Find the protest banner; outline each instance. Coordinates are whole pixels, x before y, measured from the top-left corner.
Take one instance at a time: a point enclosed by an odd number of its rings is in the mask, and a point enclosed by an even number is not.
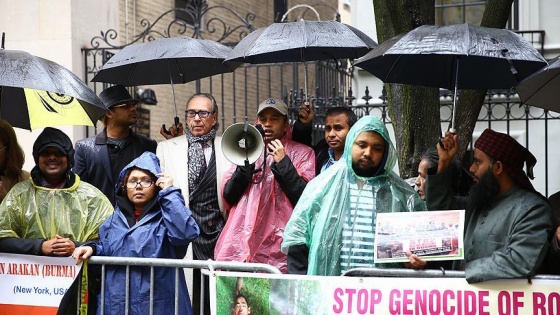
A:
[[[81,265],[77,265],[71,257],[53,257],[0,253],[0,314],[20,314],[39,315],[56,314],[60,301],[80,271]]]
[[[393,262],[408,262],[407,251],[417,255],[426,260],[458,260],[463,259],[464,253],[463,239],[464,223],[464,210],[447,210],[442,211],[399,212],[395,213],[378,213],[376,217],[376,227],[374,260],[377,264]]]
[[[378,314],[385,315],[404,314],[427,315],[521,315],[530,314],[539,315],[560,314],[560,280],[551,280],[533,279],[530,284],[527,279],[511,280],[497,280],[474,284],[468,284],[464,278],[409,278],[306,276],[238,273],[232,272],[216,272],[215,277],[211,277],[211,303],[215,314],[235,314],[235,299],[237,292],[246,297],[247,306],[252,314]],[[237,289],[238,278],[243,278],[243,288]]]

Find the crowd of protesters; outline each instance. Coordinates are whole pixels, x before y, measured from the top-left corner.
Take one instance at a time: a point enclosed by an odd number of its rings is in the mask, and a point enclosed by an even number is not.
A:
[[[374,257],[376,213],[456,209],[465,209],[465,259],[454,268],[465,271],[468,283],[495,279],[528,277],[540,272],[560,273],[560,233],[558,214],[554,215],[548,201],[531,184],[535,156],[509,136],[487,128],[474,145],[474,160],[469,170],[473,184],[465,197],[457,193],[456,174],[464,171],[453,162],[459,148],[456,135],[448,132],[442,140],[423,155],[418,168],[417,191],[393,172],[398,156],[384,123],[376,117],[366,116],[358,120],[352,110],[346,107],[329,108],[325,118],[325,137],[312,147],[311,134],[315,108],[304,102],[292,130],[288,117],[288,106],[279,99],[269,98],[258,105],[255,123],[262,126],[264,147],[261,157],[251,165],[233,165],[222,151],[223,139],[218,134],[218,104],[210,93],[195,94],[186,102],[185,121],[161,132],[168,139],[159,143],[133,132],[131,126],[137,123],[137,102],[123,86],[116,85],[99,94],[109,111],[102,118],[103,130],[98,135],[76,142],[76,150],[68,137],[58,129],[46,127],[32,146],[36,166],[29,173],[22,170],[24,156],[11,125],[0,119],[0,252],[52,256],[71,256],[82,262],[92,255],[254,262],[271,264],[284,273],[336,276],[355,267],[431,268],[423,258],[408,252],[409,262],[402,264],[376,264]],[[105,310],[110,313],[122,313],[125,304],[123,294],[124,276],[120,268],[108,268],[106,281],[117,285],[105,286]],[[209,313],[209,283],[202,284],[199,270],[194,276],[194,306],[187,297],[179,301],[180,313]],[[141,313],[149,298],[148,277],[140,272],[132,274],[131,311]],[[157,311],[172,312],[175,304],[163,282],[172,283],[173,275],[163,269],[156,277]],[[73,313],[76,288],[71,289],[63,299],[59,313]],[[180,290],[188,295],[181,272]]]

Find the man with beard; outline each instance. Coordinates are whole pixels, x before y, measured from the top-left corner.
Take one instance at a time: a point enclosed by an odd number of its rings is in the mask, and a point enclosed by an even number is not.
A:
[[[426,183],[426,200],[430,209],[465,209],[465,272],[467,282],[473,283],[496,279],[528,277],[534,275],[539,269],[547,252],[553,227],[551,211],[544,197],[534,189],[529,179],[532,175],[532,171],[537,159],[525,148],[509,135],[486,129],[475,143],[474,158],[470,171],[475,181],[466,198],[453,197],[448,169],[458,150],[457,136],[449,132],[437,147],[439,158],[436,175],[429,174]],[[528,176],[523,170],[523,163],[527,164]]]
[[[288,255],[288,273],[300,274],[338,276],[350,269],[360,267],[398,267],[394,264],[376,265],[374,260],[375,228],[376,213],[385,212],[406,212],[427,210],[424,203],[410,185],[392,171],[397,161],[397,154],[384,124],[377,116],[364,116],[356,122],[347,135],[341,160],[322,172],[313,180],[308,183],[285,229],[281,250]],[[422,268],[426,265],[422,260],[411,258],[409,267]]]

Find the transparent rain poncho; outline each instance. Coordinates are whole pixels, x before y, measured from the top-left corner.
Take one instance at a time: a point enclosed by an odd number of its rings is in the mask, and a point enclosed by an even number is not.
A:
[[[69,238],[74,241],[82,242],[98,238],[98,228],[113,212],[113,207],[105,196],[91,185],[84,182],[82,183],[77,175],[75,183],[70,188],[54,189],[36,186],[31,178],[13,187],[0,205],[0,238],[12,237],[25,238],[38,238],[51,239],[58,235]]]
[[[229,216],[217,242],[215,253],[215,259],[219,261],[234,261],[264,263],[274,266],[283,272],[287,272],[287,256],[279,250],[285,226],[293,211],[293,206],[275,178],[270,168],[274,158],[268,155],[266,169],[263,180],[258,184],[250,184],[236,205],[228,205],[224,199],[224,204],[229,212]],[[285,148],[286,154],[292,162],[299,175],[307,182],[315,176],[315,158],[313,150],[309,147],[291,140],[291,128],[287,124],[287,132],[281,140]],[[235,166],[224,175],[221,192],[235,170]],[[264,175],[260,172],[253,176],[253,182],[258,180]],[[262,165],[263,157],[262,154],[255,164],[258,168]]]
[[[350,185],[358,179],[364,181],[364,187],[369,184],[372,189],[362,189],[361,192],[368,191],[373,192],[374,212],[383,212],[426,211],[425,205],[416,192],[392,170],[397,161],[397,155],[384,124],[377,116],[364,116],[350,129],[345,142],[345,150],[340,160],[324,171],[308,184],[297,204],[285,230],[282,251],[286,254],[289,247],[304,244],[309,248],[308,275],[341,275],[340,261],[342,242],[351,243],[353,248],[360,251],[360,245],[350,239],[342,239],[343,223],[351,211],[350,200]],[[357,136],[364,131],[374,131],[380,134],[386,141],[388,151],[383,173],[373,177],[363,177],[356,175],[352,167],[352,161],[351,150]],[[375,267],[390,267],[390,265],[384,264]],[[371,224],[375,225],[375,214]],[[371,252],[372,258],[375,253]]]

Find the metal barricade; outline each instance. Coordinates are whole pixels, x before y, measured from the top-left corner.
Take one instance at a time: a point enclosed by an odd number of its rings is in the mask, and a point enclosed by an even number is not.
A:
[[[465,272],[463,271],[430,269],[420,270],[408,269],[362,268],[353,268],[342,274],[342,276],[361,277],[390,277],[425,278],[465,278]],[[560,281],[560,275],[538,274],[526,279],[529,281],[533,279],[552,280]]]
[[[130,293],[130,267],[150,267],[150,305],[149,314],[153,315],[154,270],[161,267],[170,268],[175,268],[175,279],[174,283],[175,287],[175,314],[178,315],[178,306],[179,298],[178,294],[179,280],[180,282],[179,272],[183,272],[183,268],[196,269],[221,270],[247,272],[264,272],[274,274],[282,274],[277,268],[266,264],[254,263],[226,262],[207,260],[208,261],[177,259],[149,258],[120,257],[93,256],[87,261],[92,265],[101,265],[101,275],[100,314],[104,315],[104,303],[106,275],[106,266],[111,265],[115,266],[126,267],[125,300],[125,310],[124,315],[128,315],[129,311]]]

